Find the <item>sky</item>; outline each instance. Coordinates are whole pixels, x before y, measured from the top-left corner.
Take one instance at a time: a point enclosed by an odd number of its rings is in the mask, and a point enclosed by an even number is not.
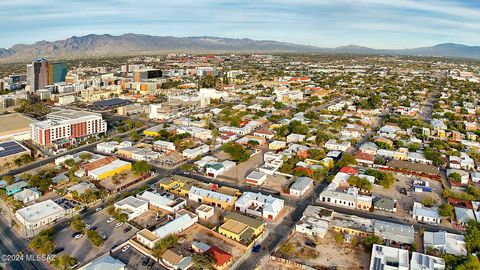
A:
[[[29,44],[43,40],[51,41],[91,34],[107,34],[118,35],[130,33],[164,36],[211,36],[235,38],[248,38],[260,40],[272,40],[325,47],[343,46],[352,44],[376,48],[396,49],[429,46],[441,43],[459,43],[469,45],[480,45],[480,0],[237,0],[49,0],[0,0],[0,48],[8,48],[17,43]]]

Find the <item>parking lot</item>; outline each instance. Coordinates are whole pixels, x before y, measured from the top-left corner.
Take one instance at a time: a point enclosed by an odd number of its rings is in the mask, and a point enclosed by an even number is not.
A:
[[[111,254],[111,256],[121,261],[126,264],[128,269],[147,270],[147,269],[152,270],[168,270],[157,262],[150,258],[146,256],[134,248],[130,247],[126,252],[122,252],[122,249],[118,250]]]
[[[93,245],[86,235],[75,241],[72,237],[74,231],[70,226],[57,233],[55,238],[56,246],[64,248],[62,252],[70,255],[76,258],[83,263],[90,261],[95,258],[108,251],[114,246],[116,246],[126,241],[134,235],[139,230],[133,227],[129,231],[124,233],[123,230],[130,225],[126,223],[115,229],[116,221],[107,224],[106,220],[110,217],[104,209],[88,217],[84,221],[85,223],[93,226],[91,227],[97,227],[96,230],[99,234],[104,234],[108,237],[103,244],[99,248]]]

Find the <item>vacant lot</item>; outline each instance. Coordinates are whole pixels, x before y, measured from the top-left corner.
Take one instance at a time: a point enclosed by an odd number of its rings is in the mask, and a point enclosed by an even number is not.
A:
[[[432,192],[414,192],[411,190],[412,184],[415,178],[397,174],[394,174],[396,181],[393,187],[387,190],[379,186],[374,186],[373,195],[383,197],[391,198],[397,200],[398,203],[397,208],[397,215],[401,215],[402,217],[406,217],[410,216],[409,213],[413,206],[413,201],[421,202],[425,198],[429,197],[437,201],[437,205],[440,205],[444,200],[441,195],[443,191],[440,181],[428,180],[430,185],[433,190]],[[404,188],[410,192],[410,196],[400,193],[402,188]],[[423,178],[422,180],[427,180]]]
[[[324,239],[320,239],[316,241],[317,247],[312,247],[305,245],[305,241],[314,241],[302,234],[296,233],[287,241],[293,243],[297,251],[286,258],[312,267],[331,267],[333,266],[339,269],[368,269],[370,260],[370,253],[365,251],[361,246],[356,246],[346,243],[337,244],[335,240],[335,234],[329,232]],[[277,255],[282,256],[277,253]]]

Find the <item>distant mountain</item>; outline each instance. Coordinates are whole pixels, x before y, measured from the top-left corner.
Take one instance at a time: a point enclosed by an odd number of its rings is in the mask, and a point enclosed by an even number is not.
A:
[[[30,45],[22,44],[15,45],[8,49],[0,49],[0,60],[6,61],[27,60],[37,57],[65,57],[87,55],[100,55],[129,54],[143,52],[191,52],[195,53],[254,52],[328,53],[375,54],[410,55],[473,58],[480,58],[480,47],[449,43],[436,45],[431,47],[397,50],[375,49],[354,45],[343,46],[334,48],[325,48],[289,43],[265,40],[239,39],[202,36],[198,37],[155,36],[136,34],[126,34],[119,36],[90,34],[82,37],[73,36],[64,40],[52,41],[40,41]]]

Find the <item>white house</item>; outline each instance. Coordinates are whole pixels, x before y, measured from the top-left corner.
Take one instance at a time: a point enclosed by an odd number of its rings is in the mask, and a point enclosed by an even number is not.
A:
[[[128,215],[128,219],[129,221],[135,218],[148,211],[148,202],[144,200],[130,196],[114,204],[114,208],[121,213],[125,213]]]
[[[292,133],[293,134],[289,134],[286,138],[287,143],[302,142],[304,141],[306,137],[305,135]]]
[[[292,196],[301,197],[306,194],[309,190],[313,188],[314,184],[314,180],[308,177],[300,177],[295,180],[295,181],[290,188],[290,193]]]
[[[444,270],[445,268],[445,263],[444,259],[437,257],[424,254],[416,252],[412,252],[412,257],[410,263],[410,270]]]
[[[35,200],[41,197],[41,192],[38,191],[33,189],[25,189],[15,194],[14,193],[13,197],[15,200],[20,201],[24,204]]]
[[[206,164],[205,167],[206,173],[207,175],[215,178],[219,175],[225,172],[225,168],[222,163],[220,163],[216,162],[218,163],[214,163]]]
[[[199,219],[207,220],[214,215],[214,207],[207,205],[203,204],[196,208],[195,213],[198,215]]]
[[[284,200],[276,198],[270,195],[267,196],[260,193],[244,192],[242,196],[235,202],[235,209],[240,212],[249,214],[261,217],[267,220],[271,220],[275,219],[282,210],[284,206]]]
[[[267,174],[263,172],[259,171],[254,171],[247,175],[247,176],[245,180],[246,183],[259,186],[263,185],[267,178]]]
[[[351,143],[347,141],[345,142],[336,142],[338,141],[334,139],[330,139],[325,143],[325,147],[329,150],[333,150],[346,151],[351,147]]]
[[[305,210],[303,214],[301,219],[297,222],[295,227],[295,231],[301,233],[316,237],[324,238],[328,230],[330,220],[331,220],[333,215],[333,211],[319,206],[309,205]]]
[[[370,264],[370,270],[386,269],[391,270],[409,270],[409,251],[407,250],[386,246],[374,244],[372,248],[372,252]]]
[[[157,151],[164,151],[169,152],[174,151],[176,150],[175,143],[166,141],[158,140],[153,143],[153,149]]]
[[[417,202],[414,202],[412,213],[412,218],[420,222],[431,223],[439,223],[441,222],[441,218],[438,212],[438,207],[426,207],[422,204]]]
[[[467,256],[466,244],[463,235],[458,234],[454,234],[443,231],[435,232],[431,232],[425,231],[423,237],[424,247],[425,251],[428,247],[430,247],[441,252],[457,256]]]
[[[176,198],[174,195],[167,192],[163,192],[160,194],[149,191],[145,191],[141,194],[137,195],[137,198],[148,202],[150,207],[159,208],[171,213],[174,213],[186,206],[186,200],[182,198]]]
[[[183,157],[190,159],[193,159],[197,157],[198,156],[200,156],[209,152],[209,146],[207,145],[201,145],[197,147],[192,149],[187,149],[182,152]]]

